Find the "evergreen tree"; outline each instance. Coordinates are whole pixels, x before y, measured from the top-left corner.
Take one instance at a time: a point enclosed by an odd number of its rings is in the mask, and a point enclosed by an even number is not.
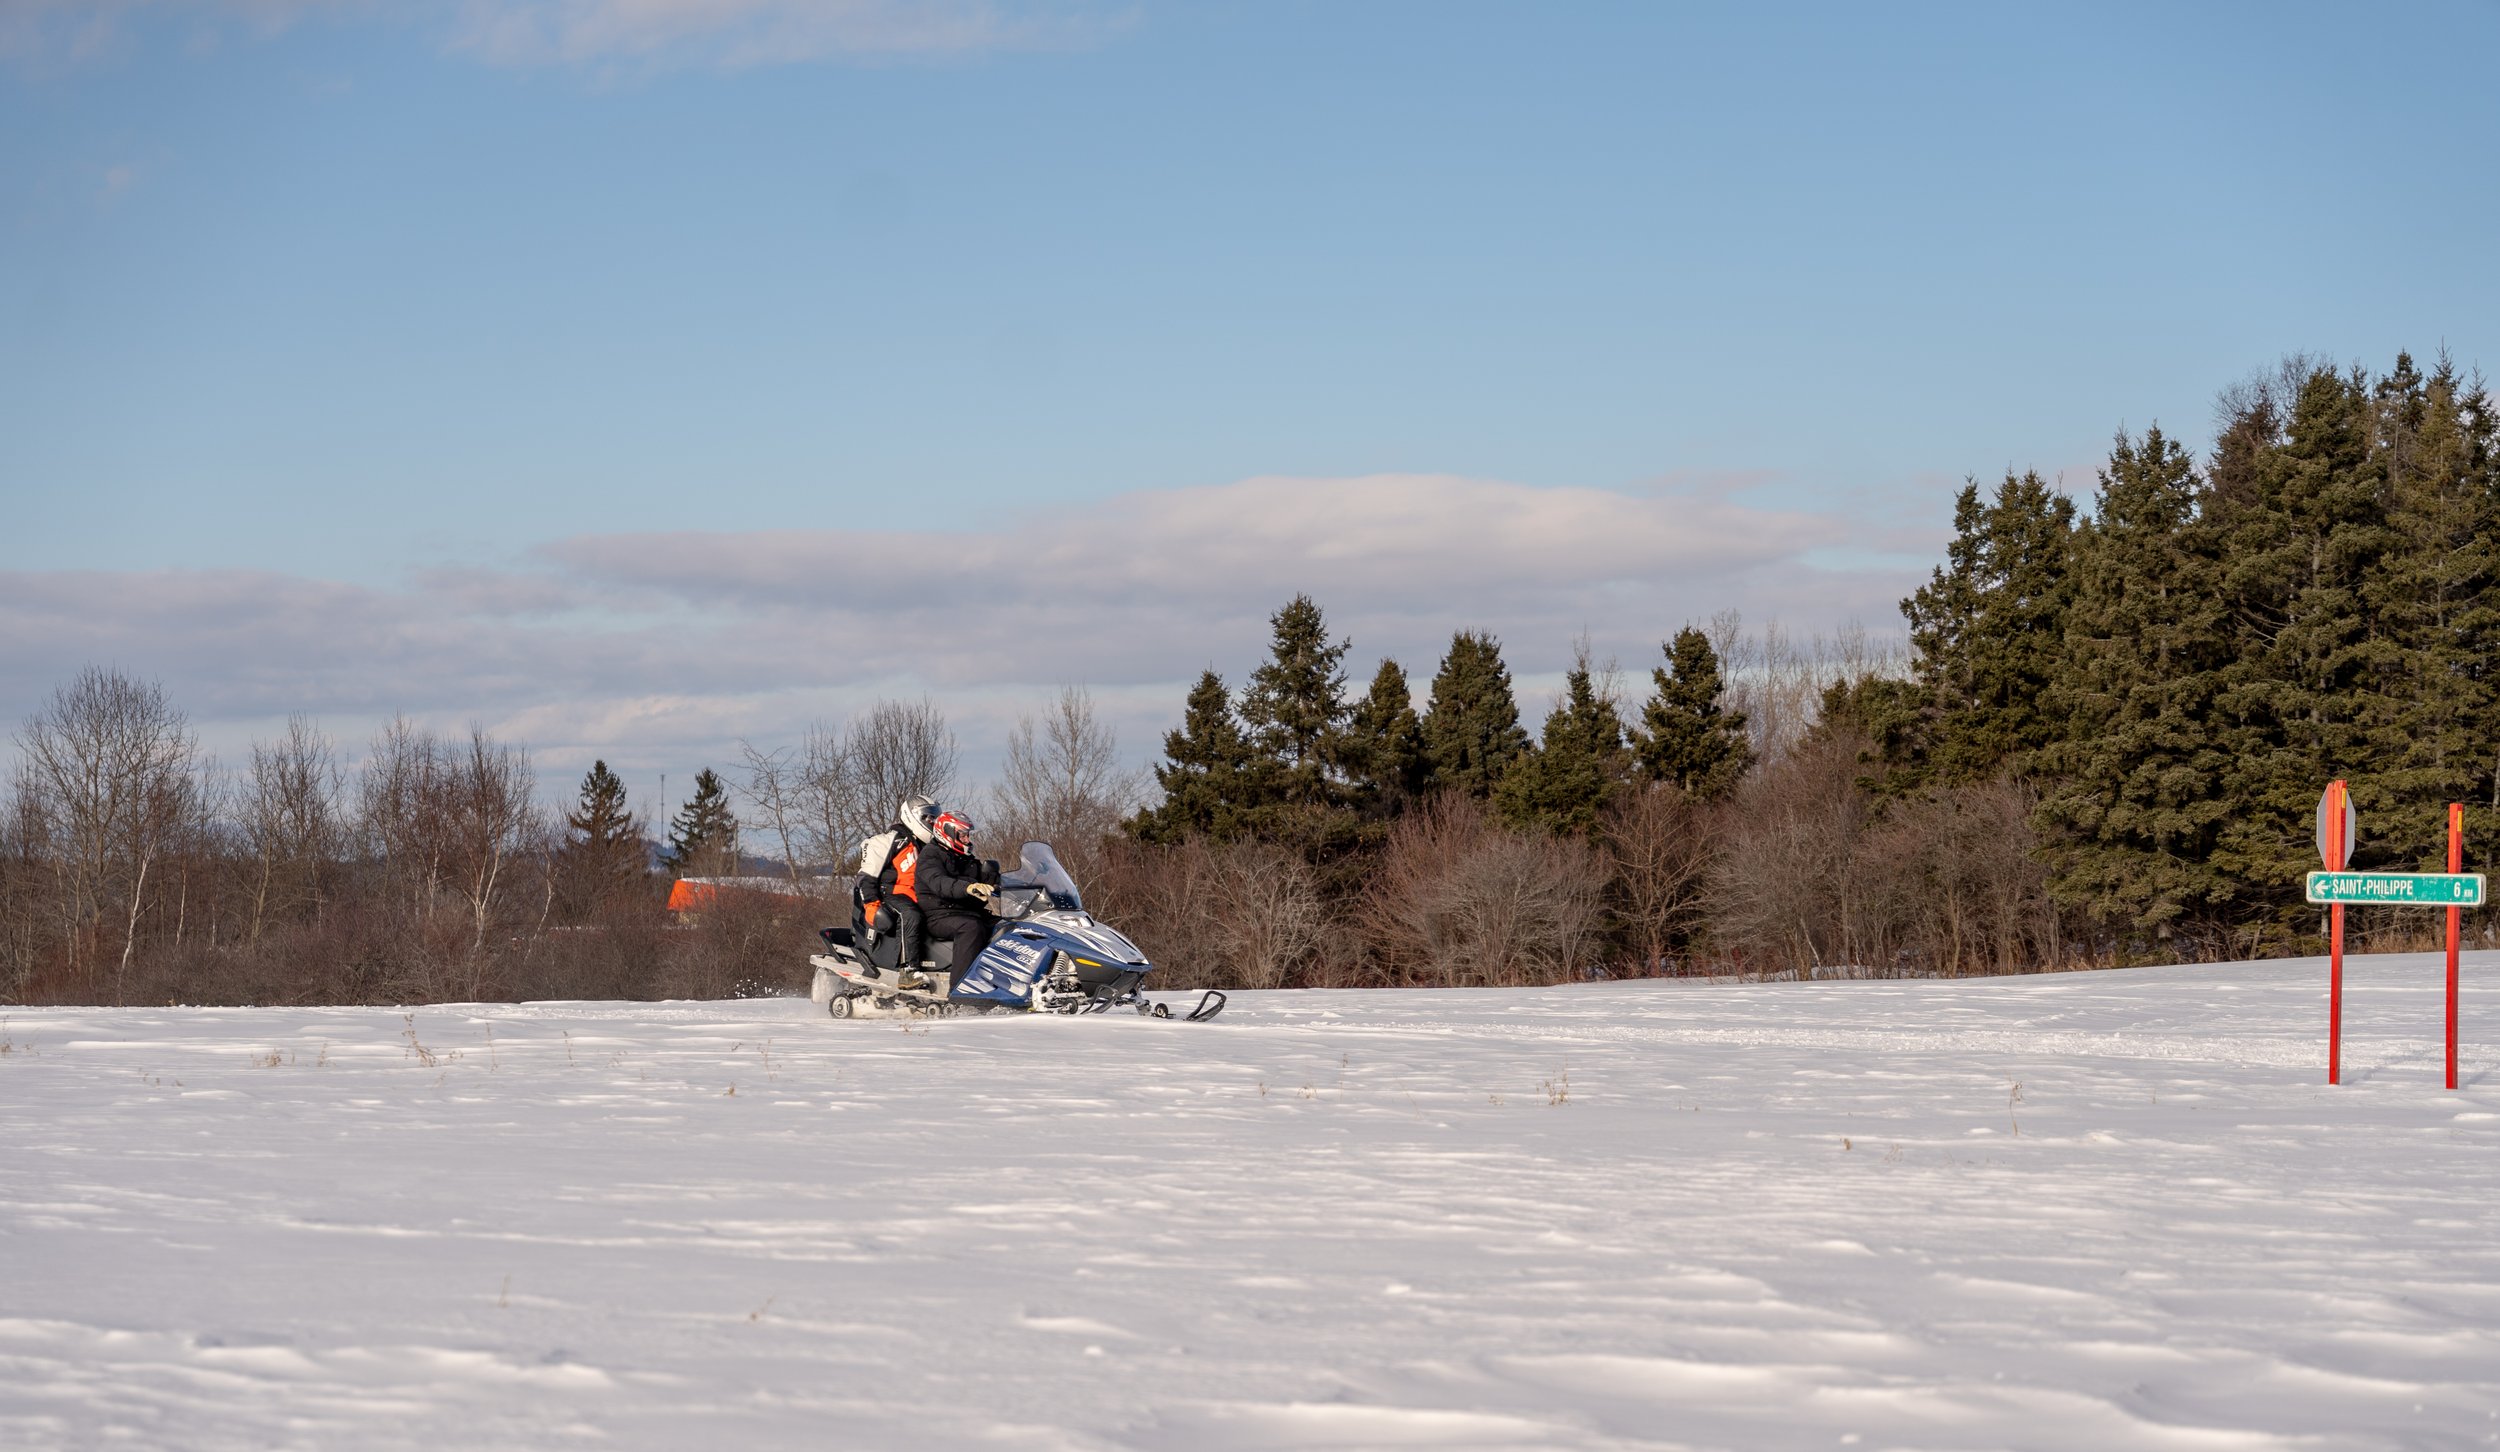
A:
[[[2235,625],[2217,699],[2220,741],[2228,762],[2225,793],[2234,808],[2220,832],[2213,860],[2249,901],[2277,904],[2271,916],[2278,942],[2314,933],[2315,915],[2284,889],[2314,861],[2311,819],[2318,793],[2332,777],[2348,777],[2363,816],[2383,821],[2398,802],[2373,773],[2379,764],[2401,760],[2400,706],[2379,697],[2399,668],[2398,649],[2368,606],[2367,588],[2398,539],[2388,522],[2383,463],[2371,450],[2370,406],[2363,379],[2320,368],[2303,378],[2277,438],[2226,430],[2226,445],[2246,449],[2243,492],[2214,499],[2225,561],[2224,596]],[[2361,843],[2362,864],[2382,860],[2383,836]]]
[[[1928,692],[1913,681],[1885,676],[1869,675],[1833,681],[1823,690],[1816,719],[1804,735],[1807,742],[1821,742],[1845,732],[1859,740],[1863,762],[1873,769],[1855,782],[1861,790],[1878,797],[1897,797],[1924,790],[1932,751],[1932,736],[1939,719]]]
[[[1343,799],[1342,784],[1331,768],[1342,752],[1341,734],[1350,711],[1343,699],[1346,682],[1341,666],[1350,642],[1330,642],[1321,610],[1307,595],[1298,595],[1272,618],[1271,658],[1254,671],[1241,698],[1239,714],[1251,747],[1260,804],[1305,808],[1334,806]]]
[[[1650,781],[1671,783],[1692,795],[1712,799],[1730,791],[1752,764],[1753,754],[1744,714],[1722,709],[1723,684],[1719,660],[1705,633],[1688,625],[1662,646],[1667,664],[1653,669],[1654,693],[1643,709],[1640,728],[1633,735],[1633,750],[1642,774]]]
[[[572,895],[581,907],[609,901],[627,892],[647,874],[647,858],[640,824],[628,810],[625,784],[599,759],[582,781],[577,808],[565,817],[567,833],[560,866]]]
[[[1930,767],[1926,752],[1937,722],[1975,708],[1978,692],[1973,661],[1985,588],[1987,511],[1975,480],[1967,480],[1956,498],[1953,536],[1947,546],[1947,561],[1932,572],[1930,581],[1901,602],[1900,609],[1909,625],[1913,678],[1922,689],[1920,708],[1924,721],[1918,730],[1898,734],[1920,754],[1890,763],[1896,770],[1923,780]]]
[[[1164,800],[1131,818],[1125,828],[1137,840],[1172,845],[1199,836],[1228,840],[1242,833],[1252,753],[1231,706],[1228,691],[1220,676],[1209,668],[1189,695],[1183,727],[1166,734],[1164,763],[1154,769]]]
[[[1625,778],[1624,728],[1613,703],[1596,692],[1585,650],[1567,674],[1566,689],[1544,723],[1541,744],[1515,757],[1493,795],[1497,811],[1514,825],[1583,834],[1594,828],[1601,811]]]
[[[2374,445],[2385,469],[2388,522],[2395,545],[2363,589],[2364,601],[2393,650],[2384,656],[2383,677],[2366,700],[2384,713],[2383,733],[2402,743],[2394,759],[2354,765],[2395,809],[2372,822],[2372,834],[2396,865],[2445,870],[2445,802],[2480,803],[2493,798],[2493,743],[2500,733],[2500,515],[2492,424],[2481,386],[2464,382],[2445,357],[2427,378],[2402,354],[2393,372],[2374,390]]]
[[[1421,793],[1430,774],[1420,719],[1413,707],[1408,677],[1395,660],[1382,659],[1367,695],[1355,706],[1344,736],[1343,765],[1352,783],[1359,806],[1376,815],[1393,815]]]
[[[664,860],[672,877],[735,874],[741,859],[737,819],[730,805],[725,784],[713,770],[704,767],[695,777],[695,792],[674,818]]]
[[[1499,641],[1487,634],[1458,631],[1436,675],[1422,726],[1432,785],[1488,799],[1511,762],[1527,748],[1527,738],[1520,726],[1509,673],[1500,655]]]
[[[2183,447],[2154,427],[2138,442],[2121,433],[2102,474],[2095,513],[2074,542],[2074,599],[2066,619],[2063,659],[2046,704],[2062,733],[2038,758],[2050,785],[2038,811],[2056,897],[2106,926],[2167,940],[2184,925],[2205,940],[2226,923],[2240,888],[2211,858],[2231,805],[2225,793],[2226,758],[2215,731],[2215,701],[2231,646],[2222,597],[2219,538],[2203,518],[2204,487]]]
[[[2058,670],[2073,530],[2073,504],[2029,472],[2005,477],[1991,502],[1982,503],[1976,483],[1967,484],[1956,500],[1955,533],[1945,565],[1901,607],[1911,626],[1915,678],[1927,694],[1921,728],[1896,734],[1921,755],[1891,764],[1911,784],[1928,778],[1948,782],[1981,780],[2008,766],[2019,768],[2055,735],[2055,725],[2040,709],[2041,696]]]

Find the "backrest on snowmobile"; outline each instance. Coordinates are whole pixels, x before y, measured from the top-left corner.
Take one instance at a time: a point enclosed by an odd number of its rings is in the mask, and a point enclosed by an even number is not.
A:
[[[859,852],[859,873],[872,883],[880,877],[897,844],[897,833],[890,828],[864,839]]]
[[[872,874],[856,877],[852,891],[853,905],[853,928],[856,939],[864,944],[873,942],[876,936],[893,933],[898,925],[893,910],[882,903],[878,878]]]

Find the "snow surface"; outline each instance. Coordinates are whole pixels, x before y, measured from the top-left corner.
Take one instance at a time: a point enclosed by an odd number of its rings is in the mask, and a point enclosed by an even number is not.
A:
[[[353,1010],[17,1010],[0,1036],[0,1447],[611,1448],[2469,1448],[2500,1438],[2500,954],[2468,961],[2465,1088],[2439,1087],[2437,959],[2363,958],[2351,964],[2345,1087],[2323,1084],[2324,965],[2304,961],[1956,982],[1731,985],[1635,982],[1538,991],[1242,993],[1217,1024],[1023,1017],[930,1023],[836,1022],[805,1000]]]

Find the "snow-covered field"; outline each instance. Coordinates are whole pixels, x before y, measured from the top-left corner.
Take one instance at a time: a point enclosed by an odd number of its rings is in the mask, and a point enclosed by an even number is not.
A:
[[[1796,985],[1616,984],[1533,991],[1242,994],[1214,1025],[1103,1018],[839,1023],[805,1000],[344,1010],[14,1010],[0,1039],[0,1447],[1307,1448],[2449,1448],[2500,1444],[2500,956],[2469,959],[2464,1088],[2439,1087],[2437,959],[2361,958],[2351,966],[2345,1087],[2323,1084],[2324,965],[2311,961],[1946,983]]]

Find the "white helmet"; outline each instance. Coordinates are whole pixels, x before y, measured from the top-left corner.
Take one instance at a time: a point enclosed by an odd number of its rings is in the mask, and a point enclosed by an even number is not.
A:
[[[904,799],[897,807],[898,820],[919,842],[926,844],[932,840],[932,830],[939,813],[938,805],[925,795],[915,794]]]

